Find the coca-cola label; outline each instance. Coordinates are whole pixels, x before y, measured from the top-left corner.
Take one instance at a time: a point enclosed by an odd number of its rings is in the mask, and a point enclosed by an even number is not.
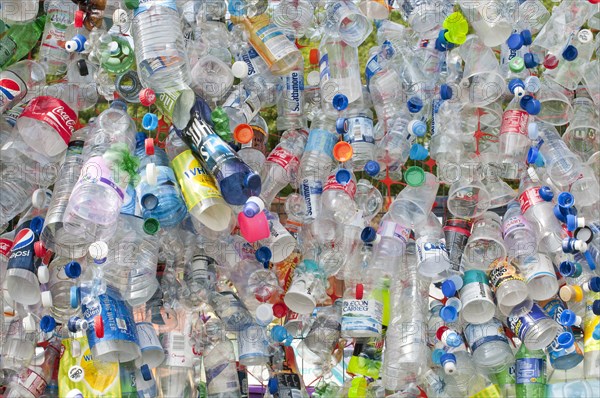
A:
[[[265,161],[275,163],[287,170],[293,165],[298,163],[299,160],[294,154],[287,150],[278,146],[270,154]]]
[[[21,114],[20,118],[32,118],[43,122],[51,126],[60,136],[67,146],[73,133],[77,122],[77,115],[66,103],[59,99],[47,96],[42,96],[33,99]]]
[[[519,201],[521,208],[522,214],[525,214],[529,208],[539,203],[544,202],[544,200],[540,197],[539,192],[539,187],[532,187],[523,192],[519,197]]]
[[[324,191],[331,190],[341,190],[346,192],[353,200],[357,189],[356,184],[352,179],[345,184],[340,184],[336,179],[335,173],[334,175],[330,175],[325,184],[323,189]]]
[[[0,72],[0,113],[5,111],[11,104],[14,104],[24,98],[27,93],[27,86],[23,80],[18,75],[11,71]]]
[[[528,123],[529,115],[526,111],[520,110],[508,110],[504,112],[502,117],[502,121],[500,129],[500,134],[513,133],[528,136]]]

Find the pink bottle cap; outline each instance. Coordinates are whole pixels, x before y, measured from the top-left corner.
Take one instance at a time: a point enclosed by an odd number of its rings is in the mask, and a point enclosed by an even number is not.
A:
[[[268,222],[266,216],[264,212],[260,212],[251,218],[248,217],[242,212],[238,214],[238,222],[240,229],[240,233],[250,244],[259,240],[268,238],[270,235],[270,230]]]

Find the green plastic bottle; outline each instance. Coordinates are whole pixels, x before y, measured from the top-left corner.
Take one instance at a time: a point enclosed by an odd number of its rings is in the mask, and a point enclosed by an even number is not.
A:
[[[516,394],[517,398],[546,398],[546,354],[544,350],[528,350],[524,343],[517,352],[515,368],[516,374]]]
[[[9,66],[25,57],[36,45],[44,29],[45,23],[45,16],[41,16],[28,24],[18,24],[12,25],[0,40],[0,70],[4,70]]]

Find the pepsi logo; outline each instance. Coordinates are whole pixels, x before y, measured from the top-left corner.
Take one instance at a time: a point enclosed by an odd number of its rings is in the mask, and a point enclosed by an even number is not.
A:
[[[25,228],[18,232],[15,238],[13,247],[12,248],[12,252],[24,249],[25,248],[34,242],[35,238],[34,232],[30,228]]]
[[[20,95],[22,90],[18,82],[14,80],[5,78],[6,79],[0,79],[0,93],[4,95],[8,100],[12,100],[16,97]]]

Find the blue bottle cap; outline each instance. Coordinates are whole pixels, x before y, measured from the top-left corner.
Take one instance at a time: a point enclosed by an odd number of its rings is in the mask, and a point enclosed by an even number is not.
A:
[[[147,364],[143,364],[140,369],[142,376],[145,381],[148,381],[152,379],[152,372],[151,372],[149,367]]]
[[[349,102],[347,97],[343,94],[339,93],[333,97],[332,104],[335,109],[339,111],[344,111],[347,107]]]
[[[554,194],[552,190],[549,186],[543,186],[539,188],[539,194],[540,196],[543,200],[548,202],[552,201]]]
[[[524,42],[523,37],[518,33],[514,33],[509,36],[509,37],[506,42],[508,46],[511,50],[518,50],[523,46]]]
[[[437,51],[444,52],[448,50],[448,44],[445,38],[441,39],[438,36],[435,41],[434,47]]]
[[[540,113],[541,109],[541,102],[538,100],[530,96],[527,96],[527,95],[522,98],[529,97],[523,104],[523,100],[521,100],[521,105],[524,110],[527,111],[528,114],[532,115],[536,115]]]
[[[562,57],[567,61],[571,61],[575,60],[578,56],[578,51],[576,47],[572,45],[567,45],[569,46],[566,46],[562,53]]]
[[[563,332],[559,334],[557,338],[557,342],[560,347],[564,349],[567,349],[573,346],[574,342],[574,338],[572,333],[570,332]]]
[[[287,330],[282,326],[279,325],[275,325],[271,331],[271,335],[272,339],[278,342],[282,342],[287,338],[288,334]]]
[[[244,184],[246,188],[252,191],[256,197],[259,193],[260,195],[261,183],[261,179],[259,175],[253,172],[247,175]]]
[[[566,216],[562,213],[560,208],[558,204],[555,204],[553,208],[553,212],[556,218],[561,222],[566,222]]]
[[[46,315],[41,318],[40,323],[40,329],[44,332],[49,333],[47,332],[51,332],[55,329],[56,325],[56,321],[55,320],[52,316]]]
[[[341,118],[337,118],[336,123],[336,131],[337,133],[342,135],[346,133],[346,121],[347,119],[343,117],[339,117]]]
[[[39,235],[42,231],[44,223],[44,218],[39,216],[38,216],[31,218],[29,229],[30,229],[37,235]]]
[[[524,83],[521,79],[516,78],[509,81],[508,86],[509,91],[514,94],[517,87],[523,88],[524,89],[525,88],[525,84]]]
[[[144,143],[147,138],[148,138],[146,133],[142,132],[137,132],[136,135],[136,145],[141,144],[139,143]]]
[[[592,305],[592,309],[593,313],[597,316],[600,316],[600,300],[595,300]]]
[[[336,182],[342,185],[346,185],[351,181],[352,177],[350,170],[344,169],[343,168],[338,170],[337,171],[335,176]]]
[[[462,339],[458,333],[454,332],[448,335],[446,339],[446,344],[450,347],[458,347],[463,343]]]
[[[456,358],[454,354],[450,353],[446,353],[442,355],[440,359],[440,363],[443,365],[446,363],[456,363]]]
[[[80,295],[80,288],[77,286],[72,286],[70,289],[70,302],[71,308],[76,308],[78,307],[81,300]]]
[[[110,105],[110,108],[121,110],[121,111],[126,112],[127,110],[127,103],[123,100],[119,99],[115,99]]]
[[[458,317],[458,312],[455,307],[445,306],[440,309],[440,313],[439,314],[442,319],[446,322],[448,323],[456,321]]]
[[[368,243],[372,242],[376,239],[377,235],[377,234],[376,230],[372,227],[366,227],[362,230],[361,235],[361,240],[364,242]]]
[[[68,330],[72,333],[76,333],[78,331],[77,326],[77,322],[80,318],[74,316],[68,319],[67,326]]]
[[[272,252],[271,251],[268,247],[264,246],[261,246],[255,253],[255,257],[259,263],[268,265],[268,264],[271,260],[272,256]]]
[[[560,207],[565,209],[573,207],[575,202],[574,197],[570,192],[565,192],[560,193],[557,198],[557,202]]]
[[[73,279],[78,278],[81,274],[81,266],[78,262],[74,261],[71,261],[65,265],[64,269],[65,273],[69,278]]]
[[[420,144],[419,144],[414,143],[411,148],[409,155],[410,159],[415,160],[421,161],[426,159],[429,155],[429,153],[427,149]]]
[[[410,98],[409,98],[407,102],[407,106],[410,113],[416,113],[420,111],[423,107],[423,101],[418,97],[414,96]]]
[[[592,335],[594,340],[600,340],[600,324],[598,324],[594,329],[593,333]]]
[[[145,210],[149,210],[150,211],[156,209],[159,203],[158,197],[155,195],[151,193],[146,193],[141,197],[140,201],[141,205]]]
[[[438,32],[438,36],[437,38],[440,42],[440,44],[444,45],[444,46],[448,44],[448,42],[445,36],[445,35],[448,31],[447,29],[443,29]]]
[[[441,289],[445,297],[452,297],[456,294],[457,290],[457,288],[455,284],[452,280],[446,280],[441,284]]]
[[[559,273],[565,277],[573,277],[577,270],[575,263],[574,263],[570,261],[564,261],[559,264]]]
[[[577,250],[574,249],[574,244],[575,240],[572,238],[564,238],[562,242],[562,249],[564,253],[573,253]]]
[[[573,325],[577,322],[576,321],[577,316],[572,310],[566,309],[562,311],[558,320],[558,323],[564,326],[568,327]]]
[[[427,126],[423,121],[419,120],[411,120],[408,125],[408,129],[415,135],[418,137],[424,137],[427,131]]]
[[[243,209],[242,211],[245,216],[249,218],[252,218],[261,212],[260,206],[256,203],[251,201],[249,201],[244,204]]]
[[[588,286],[591,291],[596,293],[600,292],[600,277],[596,276],[593,276],[588,282]]]
[[[532,44],[532,34],[530,30],[526,29],[525,28],[520,34],[523,40],[523,45],[528,46]]]
[[[142,123],[142,127],[147,130],[151,130],[149,131],[155,130],[158,126],[158,117],[156,114],[152,113],[147,113],[143,116]]]
[[[530,164],[535,164],[537,160],[539,154],[539,150],[536,146],[532,146],[529,150],[527,156],[527,163]]]
[[[270,378],[268,382],[269,393],[273,395],[277,393],[279,390],[278,378]]]
[[[524,61],[525,67],[529,69],[535,68],[539,64],[534,54],[530,53],[525,53],[523,57]]]
[[[577,217],[574,215],[569,214],[569,215],[566,216],[566,222],[567,230],[571,232],[575,231],[577,228]]]
[[[442,84],[440,87],[440,95],[441,99],[446,100],[451,99],[453,95],[453,91],[451,87],[450,86],[446,84]]]
[[[596,264],[594,259],[592,255],[589,250],[584,253],[584,256],[587,262],[590,269],[590,270],[594,271],[596,268]]]
[[[369,175],[373,177],[377,175],[380,171],[380,166],[378,162],[373,160],[370,160],[365,164],[364,171]]]

